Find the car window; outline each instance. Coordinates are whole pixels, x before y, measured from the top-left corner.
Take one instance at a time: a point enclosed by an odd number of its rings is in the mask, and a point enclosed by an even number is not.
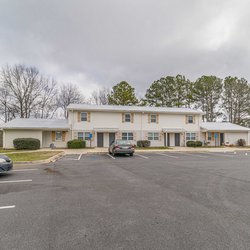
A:
[[[131,142],[126,140],[118,140],[117,139],[116,144],[123,145],[131,144]]]

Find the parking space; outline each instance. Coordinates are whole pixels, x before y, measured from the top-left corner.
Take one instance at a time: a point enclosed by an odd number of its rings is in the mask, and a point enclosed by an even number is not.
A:
[[[249,249],[250,245],[250,155],[250,151],[212,153],[208,152],[183,152],[164,151],[160,152],[135,152],[134,156],[112,156],[106,153],[96,154],[76,154],[64,156],[56,162],[44,165],[24,166],[16,168],[12,172],[0,175],[0,229],[2,233],[0,240],[1,249],[137,249]]]

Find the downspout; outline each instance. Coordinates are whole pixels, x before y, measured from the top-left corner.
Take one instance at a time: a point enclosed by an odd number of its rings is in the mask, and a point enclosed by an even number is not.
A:
[[[144,112],[141,112],[141,124],[140,128],[141,132],[141,140],[143,140],[143,136],[142,127],[142,119]]]

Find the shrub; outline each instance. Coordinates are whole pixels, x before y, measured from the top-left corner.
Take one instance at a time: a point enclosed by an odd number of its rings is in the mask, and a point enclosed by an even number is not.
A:
[[[70,148],[85,148],[86,146],[86,141],[75,139],[76,140],[71,140],[67,142],[67,147]]]
[[[196,147],[201,147],[202,146],[202,142],[200,141],[196,141]]]
[[[243,139],[238,139],[237,144],[239,146],[245,146],[246,145],[246,141]]]
[[[150,147],[151,143],[149,140],[138,140],[137,143],[137,147]]]
[[[200,141],[187,141],[186,145],[188,146],[186,147],[201,147],[202,146],[202,142]]]
[[[31,150],[35,150],[40,148],[40,141],[39,139],[31,138],[17,138],[13,140],[13,144],[15,149],[22,150],[28,149]]]

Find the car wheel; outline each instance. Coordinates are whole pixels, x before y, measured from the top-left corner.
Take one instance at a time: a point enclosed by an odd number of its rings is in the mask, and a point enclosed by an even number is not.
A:
[[[113,158],[115,155],[114,150],[112,153]]]
[[[133,156],[133,153],[130,153],[130,156]]]

